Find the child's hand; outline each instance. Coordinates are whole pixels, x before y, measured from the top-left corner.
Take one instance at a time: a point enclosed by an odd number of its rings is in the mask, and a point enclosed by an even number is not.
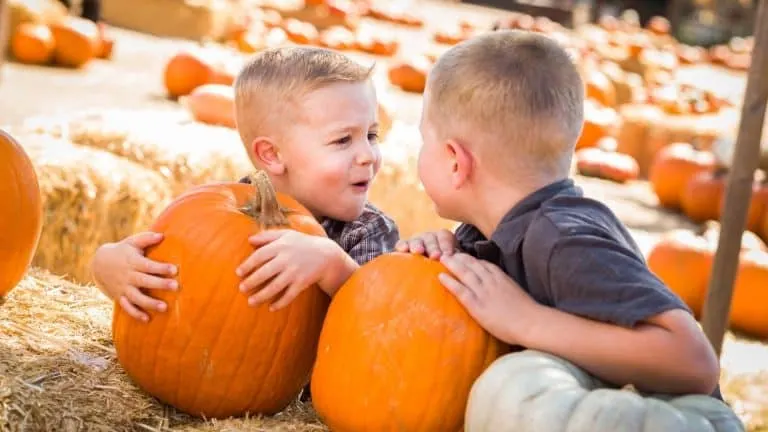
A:
[[[498,339],[512,345],[516,345],[520,339],[519,335],[524,331],[519,324],[527,324],[539,305],[497,266],[489,262],[483,261],[463,253],[457,253],[450,256],[442,256],[441,261],[454,275],[443,273],[439,275],[440,282],[457,297],[471,315],[481,326]]]
[[[435,232],[428,232],[420,234],[408,240],[400,240],[395,247],[396,251],[407,253],[422,254],[436,260],[442,256],[450,256],[455,252],[457,243],[454,234],[446,229]]]
[[[132,317],[145,322],[149,322],[149,317],[146,311],[151,309],[162,313],[168,308],[166,304],[145,294],[142,290],[155,289],[163,289],[174,290],[178,288],[177,282],[166,277],[173,277],[176,273],[175,266],[154,261],[144,257],[144,250],[161,242],[163,237],[161,233],[143,232],[126,238],[119,242],[105,244],[97,250],[92,261],[91,267],[94,279],[104,293],[112,300],[118,300],[119,305]]]
[[[240,291],[251,294],[248,300],[250,305],[257,306],[283,293],[270,307],[272,311],[285,307],[304,290],[315,283],[329,295],[333,295],[340,285],[350,276],[356,265],[337,244],[328,238],[309,235],[290,230],[268,230],[251,237],[249,242],[257,248],[236,270],[237,275],[244,279],[240,285]]]

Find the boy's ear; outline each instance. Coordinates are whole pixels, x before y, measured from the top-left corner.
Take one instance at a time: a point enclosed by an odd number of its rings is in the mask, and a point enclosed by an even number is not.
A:
[[[250,151],[254,164],[271,174],[276,175],[280,175],[284,173],[285,169],[279,150],[274,141],[267,137],[257,137],[250,145]]]
[[[461,142],[454,140],[450,140],[446,142],[446,146],[449,153],[452,166],[451,167],[451,185],[456,189],[460,188],[467,182],[471,175],[474,167],[474,160],[473,156]]]

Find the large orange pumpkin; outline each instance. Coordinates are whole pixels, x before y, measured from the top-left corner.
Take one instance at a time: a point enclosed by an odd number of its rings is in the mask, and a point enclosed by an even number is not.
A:
[[[98,28],[96,24],[89,20],[82,18],[71,16],[64,20],[55,22],[50,25],[55,43],[54,58],[56,63],[62,66],[76,68],[83,66],[94,58],[99,54],[101,47],[101,36]]]
[[[715,169],[715,159],[712,153],[705,151],[699,151],[687,143],[673,143],[662,149],[657,153],[649,170],[649,179],[652,188],[658,199],[661,206],[672,209],[679,209],[683,192],[690,179],[700,172],[705,171],[711,171]]]
[[[49,27],[45,24],[28,22],[19,25],[14,31],[10,43],[10,48],[14,58],[21,63],[32,64],[44,64],[49,63],[53,55],[55,46],[53,35]]]
[[[506,350],[506,346],[485,332],[471,317],[462,306],[438,281],[438,274],[448,271],[442,264],[419,255],[393,253],[380,256],[362,267],[342,286],[333,299],[321,334],[311,388],[314,407],[331,430],[363,432],[394,431],[436,431],[455,432],[461,429],[469,391],[474,381],[491,362]]]
[[[730,314],[730,323],[735,328],[760,338],[768,338],[768,313],[766,309],[768,304],[768,253],[762,250],[747,250],[740,254],[738,271],[734,285],[734,291]]]
[[[0,197],[3,197],[4,203],[0,208],[0,269],[0,300],[18,284],[29,266],[36,251],[42,228],[42,201],[37,176],[31,161],[21,146],[6,132],[0,129]]]
[[[264,173],[254,178],[255,186],[241,183],[220,183],[198,186],[179,196],[158,218],[150,229],[164,234],[164,240],[147,252],[150,259],[177,264],[179,289],[175,292],[156,292],[152,294],[169,304],[166,313],[150,313],[151,321],[145,324],[130,317],[120,308],[116,306],[113,324],[113,336],[119,362],[138,386],[162,401],[190,414],[214,418],[242,415],[246,413],[274,414],[282,410],[295,398],[308,381],[316,353],[317,342],[329,299],[318,287],[312,286],[297,297],[287,308],[271,313],[267,304],[254,308],[247,305],[247,297],[238,290],[239,279],[234,272],[237,266],[254,251],[247,241],[249,236],[273,227],[287,227],[310,235],[325,236],[323,229],[304,207],[291,198],[274,192]]]

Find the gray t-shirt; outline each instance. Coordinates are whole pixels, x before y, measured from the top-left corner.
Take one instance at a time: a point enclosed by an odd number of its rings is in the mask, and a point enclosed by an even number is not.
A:
[[[457,228],[456,235],[460,249],[478,258],[492,262],[502,269],[539,303],[579,316],[626,327],[631,327],[653,316],[672,309],[690,310],[648,267],[632,236],[609,208],[600,202],[583,196],[583,192],[568,178],[541,188],[518,203],[506,214],[489,241],[472,225],[462,225]],[[713,396],[722,400],[718,387]]]

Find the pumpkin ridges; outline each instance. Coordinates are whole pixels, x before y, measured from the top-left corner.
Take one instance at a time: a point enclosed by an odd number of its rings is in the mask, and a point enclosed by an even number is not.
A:
[[[184,411],[216,418],[242,414],[243,406],[255,413],[271,414],[284,408],[299,392],[309,376],[321,323],[329,298],[315,286],[297,297],[287,309],[269,313],[267,304],[254,308],[247,305],[247,298],[237,290],[239,280],[233,271],[253,250],[243,232],[251,234],[262,228],[238,209],[256,189],[252,184],[213,184],[196,188],[179,197],[158,219],[151,229],[167,233],[166,239],[147,253],[150,258],[179,263],[180,293],[158,292],[158,297],[168,298],[169,312],[154,315],[150,324],[134,324],[129,335],[120,328],[133,324],[129,316],[121,324],[116,310],[115,343],[119,360],[131,377],[152,395]],[[295,201],[278,194],[282,205],[296,211],[287,216],[292,228],[313,235],[325,235],[323,230],[306,209],[294,206]],[[174,212],[180,212],[194,208],[193,217],[182,219],[172,217]],[[131,352],[123,349],[141,341],[146,351]],[[206,377],[199,374],[202,359],[213,375]],[[191,239],[184,233],[197,224],[199,235]],[[176,309],[186,316],[183,324],[175,320]],[[199,220],[207,220],[210,225],[200,226]],[[214,226],[217,218],[225,229]],[[264,352],[274,353],[272,357],[265,359]],[[223,211],[229,216],[224,219],[218,214]],[[221,289],[231,289],[230,293],[220,293]],[[206,267],[218,270],[201,272]],[[199,287],[213,287],[208,291]]]
[[[31,264],[38,247],[43,225],[43,216],[42,199],[37,175],[31,160],[19,143],[7,133],[0,128],[0,160],[7,164],[0,172],[0,194],[8,202],[18,204],[14,206],[7,205],[0,207],[0,243],[9,247],[0,247],[0,302],[18,284]]]
[[[450,430],[459,429],[471,383],[483,368],[468,369],[486,358],[485,338],[491,338],[474,321],[456,299],[442,287],[436,277],[439,272],[446,271],[439,262],[415,255],[394,253],[381,256],[362,267],[337,293],[328,311],[318,346],[318,355],[312,377],[313,405],[332,430],[361,432],[394,429],[415,430]],[[432,412],[424,409],[424,401],[431,399]],[[356,396],[364,388],[365,400]],[[363,417],[358,414],[363,408],[369,413]],[[450,404],[459,398],[463,401],[456,406]]]

